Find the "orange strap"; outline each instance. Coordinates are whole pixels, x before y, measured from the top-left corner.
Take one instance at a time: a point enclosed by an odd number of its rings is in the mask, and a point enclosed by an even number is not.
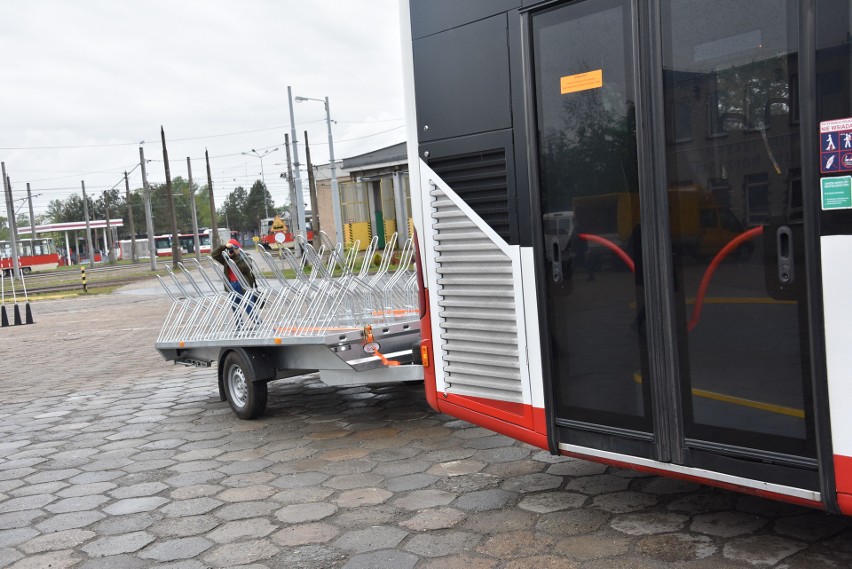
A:
[[[391,367],[400,365],[399,361],[388,360],[382,353],[377,350],[374,350],[374,354],[379,357],[379,358],[385,366]],[[364,343],[374,343],[374,339],[371,325],[366,325],[363,330],[364,336]]]

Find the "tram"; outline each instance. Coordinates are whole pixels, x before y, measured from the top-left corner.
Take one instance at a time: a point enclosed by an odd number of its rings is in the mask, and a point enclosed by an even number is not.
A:
[[[852,349],[852,4],[847,0],[483,0],[460,3],[413,0],[402,3],[408,151],[421,283],[421,342],[427,399],[435,409],[560,454],[643,470],[852,516]]]
[[[56,249],[52,238],[39,238],[35,239],[16,239],[19,268],[25,275],[34,270],[54,270],[60,265],[60,256]],[[14,267],[12,256],[12,246],[10,241],[0,241],[0,268],[5,276],[11,274]]]
[[[154,238],[156,253],[158,257],[172,256],[172,239],[171,235],[159,235]],[[203,229],[198,233],[199,251],[202,254],[209,254],[212,250],[212,234],[210,229]],[[194,234],[178,234],[178,242],[182,253],[194,254],[195,244],[195,238]],[[218,229],[220,242],[225,242],[231,238],[230,230],[226,228]]]

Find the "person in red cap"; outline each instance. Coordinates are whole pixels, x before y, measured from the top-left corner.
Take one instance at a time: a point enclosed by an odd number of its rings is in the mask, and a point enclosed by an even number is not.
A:
[[[212,258],[219,263],[223,265],[225,276],[228,282],[229,288],[226,286],[226,291],[232,290],[238,294],[231,309],[236,310],[243,296],[248,292],[243,287],[239,280],[228,265],[225,259],[225,253],[231,259],[249,285],[252,289],[256,288],[256,280],[245,254],[241,249],[238,241],[231,239],[226,244],[218,246],[211,253]],[[246,308],[246,313],[251,316],[257,300],[257,295],[253,290]],[[255,323],[260,323],[255,315],[253,319]]]

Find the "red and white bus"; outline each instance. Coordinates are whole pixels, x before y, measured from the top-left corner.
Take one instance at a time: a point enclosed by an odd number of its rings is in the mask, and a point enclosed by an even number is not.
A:
[[[852,515],[852,258],[852,4],[846,0],[754,0],[743,3],[715,0],[636,0],[422,2],[402,2],[409,172],[422,282],[421,343],[428,401],[435,409],[551,451]]]
[[[52,238],[38,238],[36,239],[16,239],[19,267],[23,273],[27,274],[35,270],[54,270],[60,265],[60,256],[57,251]],[[10,241],[0,241],[0,267],[5,275],[10,275],[13,269],[12,246]]]
[[[172,239],[171,235],[161,235],[154,238],[157,257],[168,257],[172,256]],[[198,233],[199,248],[200,254],[209,254],[212,250],[212,234],[210,229],[204,229]],[[178,239],[179,245],[183,254],[187,254],[194,255],[195,249],[195,241],[194,234],[179,234]],[[230,239],[230,230],[226,228],[219,228],[220,241],[223,243]]]

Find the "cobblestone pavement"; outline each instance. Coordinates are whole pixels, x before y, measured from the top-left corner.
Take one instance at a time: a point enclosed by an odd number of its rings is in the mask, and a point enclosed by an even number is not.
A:
[[[328,388],[311,376],[271,383],[268,414],[258,421],[239,421],[217,395],[214,370],[188,369],[163,361],[152,346],[168,305],[162,297],[140,288],[110,295],[32,303],[36,325],[0,328],[0,568],[198,568],[495,569],[742,568],[822,569],[852,566],[852,523],[848,519],[734,493],[577,460],[564,459],[428,409],[420,385]]]

